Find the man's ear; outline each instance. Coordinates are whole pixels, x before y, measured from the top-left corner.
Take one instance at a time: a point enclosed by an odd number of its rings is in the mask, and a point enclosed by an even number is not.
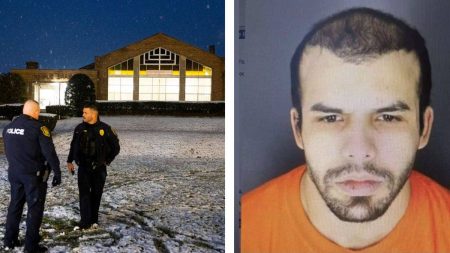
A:
[[[291,125],[295,139],[297,145],[300,149],[304,149],[303,140],[301,135],[300,122],[300,117],[298,112],[296,108],[291,108],[290,113]]]
[[[423,128],[419,141],[419,145],[418,149],[420,149],[424,148],[427,144],[429,140],[433,123],[434,117],[433,108],[432,110],[431,106],[429,106],[425,109],[423,117]]]

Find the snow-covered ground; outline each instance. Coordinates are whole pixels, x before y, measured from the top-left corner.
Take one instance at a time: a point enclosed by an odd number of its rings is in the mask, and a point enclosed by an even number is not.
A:
[[[65,166],[74,127],[80,122],[82,118],[59,120],[53,134],[53,138],[63,171],[63,184],[55,188],[49,188],[41,233],[43,237],[43,244],[50,248],[50,252],[224,252],[224,118],[133,116],[101,117],[101,120],[117,129],[122,151],[108,169],[108,174],[100,209],[99,229],[87,231],[73,231],[73,226],[79,219],[78,191],[76,177],[69,174]],[[9,184],[7,180],[7,162],[4,155],[0,155],[0,238],[3,238],[6,213],[9,200]],[[20,237],[24,237],[25,223],[23,218]],[[8,121],[0,121],[1,130]],[[21,252],[23,248],[17,248],[12,252]]]

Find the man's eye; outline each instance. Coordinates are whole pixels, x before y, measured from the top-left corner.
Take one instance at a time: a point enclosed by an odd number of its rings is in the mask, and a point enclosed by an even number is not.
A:
[[[392,115],[386,114],[384,114],[380,116],[379,119],[379,120],[387,122],[400,121],[399,117],[397,117]]]
[[[321,118],[320,117],[320,121],[322,121],[328,123],[332,123],[340,120],[337,115],[327,115],[329,116],[325,116]]]

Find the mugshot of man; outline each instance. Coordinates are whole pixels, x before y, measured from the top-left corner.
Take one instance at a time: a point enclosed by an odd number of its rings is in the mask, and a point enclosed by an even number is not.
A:
[[[450,194],[448,190],[413,169],[416,152],[427,145],[433,124],[433,111],[430,105],[431,67],[425,42],[419,32],[402,21],[388,14],[368,8],[355,8],[338,13],[316,24],[300,44],[292,60],[292,91],[293,107],[290,112],[291,123],[297,145],[304,151],[306,163],[268,182],[244,195],[242,199],[241,222],[241,252],[350,252],[354,250],[361,252],[450,252]]]

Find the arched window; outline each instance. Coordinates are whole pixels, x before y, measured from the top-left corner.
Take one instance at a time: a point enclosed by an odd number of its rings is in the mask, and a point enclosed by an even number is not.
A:
[[[139,88],[139,100],[173,101],[179,101],[180,79],[180,67],[179,63],[180,59],[179,55],[160,47],[140,55]]]

